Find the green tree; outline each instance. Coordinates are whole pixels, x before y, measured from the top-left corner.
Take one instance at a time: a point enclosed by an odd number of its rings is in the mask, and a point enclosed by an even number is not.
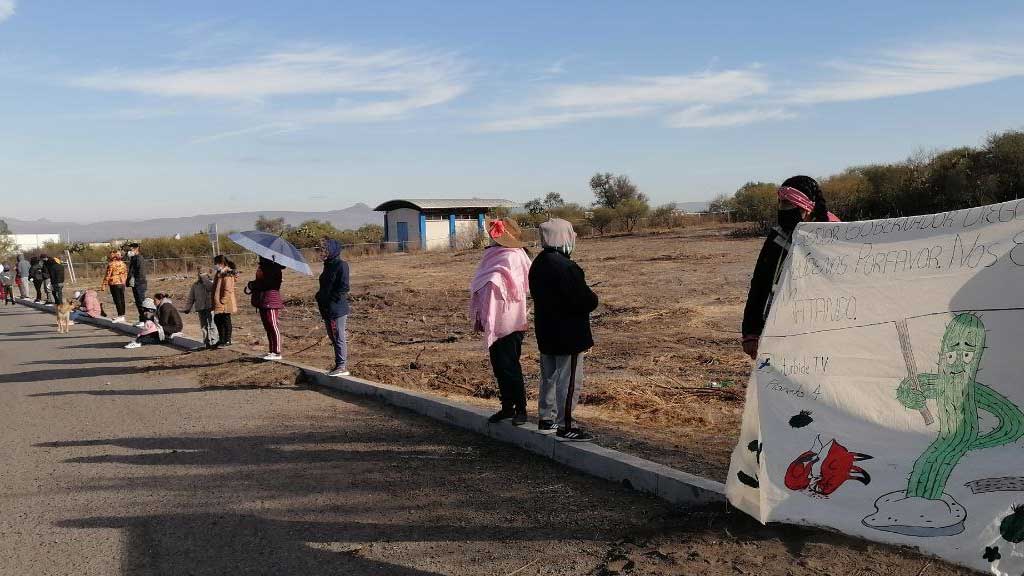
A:
[[[556,192],[549,192],[542,201],[544,208],[549,211],[564,207],[566,203],[560,194]]]
[[[649,223],[651,227],[664,228],[673,228],[678,225],[679,220],[676,216],[677,205],[674,203],[668,203],[657,207],[651,210],[649,218]]]
[[[614,211],[616,216],[616,220],[620,222],[624,231],[631,233],[636,229],[641,219],[645,217],[650,211],[650,207],[646,201],[638,198],[628,198],[621,201]]]
[[[613,209],[618,207],[621,202],[630,199],[637,199],[646,203],[648,199],[626,175],[615,175],[611,173],[596,173],[590,180],[590,187],[595,196],[595,205]]]
[[[616,209],[604,207],[597,207],[592,210],[587,218],[587,221],[595,232],[601,235],[605,234],[616,220],[617,216]]]
[[[375,224],[366,224],[356,230],[356,235],[362,243],[379,243],[383,241],[384,234],[384,230],[383,226]]]
[[[284,217],[272,218],[268,218],[260,214],[255,223],[256,230],[273,234],[280,236],[280,235],[284,234],[287,228]]]
[[[778,206],[777,185],[773,183],[757,182],[748,182],[738,189],[730,202],[735,210],[737,220],[743,222],[756,222],[765,232],[777,220]]]

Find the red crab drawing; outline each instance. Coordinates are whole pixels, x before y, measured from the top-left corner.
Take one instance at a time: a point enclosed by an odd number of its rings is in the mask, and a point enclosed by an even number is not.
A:
[[[847,480],[854,480],[867,485],[871,479],[869,473],[853,463],[873,458],[872,456],[850,451],[834,439],[824,445],[819,435],[812,445],[811,450],[805,451],[789,465],[785,478],[785,487],[795,491],[807,490],[818,495],[827,496],[833,493]]]

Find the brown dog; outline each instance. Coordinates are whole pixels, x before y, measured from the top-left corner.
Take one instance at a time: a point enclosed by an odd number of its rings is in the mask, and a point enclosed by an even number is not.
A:
[[[57,322],[57,332],[61,334],[67,334],[70,329],[70,318],[71,312],[77,308],[77,302],[70,299],[63,303],[57,304],[56,308]]]

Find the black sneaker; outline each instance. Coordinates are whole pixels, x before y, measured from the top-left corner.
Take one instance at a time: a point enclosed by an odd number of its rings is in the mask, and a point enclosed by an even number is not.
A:
[[[514,412],[511,410],[507,410],[503,408],[488,418],[489,423],[497,423],[503,420],[509,419],[514,417]]]
[[[557,437],[565,441],[584,442],[594,440],[594,436],[577,428],[573,428],[569,429],[559,428],[556,433]]]
[[[554,422],[550,420],[542,420],[544,419],[538,421],[538,431],[545,433],[550,433],[556,430]]]
[[[518,426],[522,425],[527,423],[527,415],[524,411],[520,413],[516,413],[512,420],[512,424]]]

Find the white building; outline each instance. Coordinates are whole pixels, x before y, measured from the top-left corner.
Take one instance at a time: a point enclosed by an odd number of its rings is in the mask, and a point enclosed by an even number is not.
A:
[[[11,234],[7,237],[11,239],[16,246],[15,251],[27,251],[41,248],[47,243],[57,243],[61,242],[61,234]]]
[[[507,200],[474,198],[470,199],[399,199],[386,202],[378,206],[375,211],[384,212],[385,242],[396,242],[402,250],[412,247],[427,250],[445,249],[472,242],[483,232],[486,213],[497,207],[513,209],[519,205]]]

